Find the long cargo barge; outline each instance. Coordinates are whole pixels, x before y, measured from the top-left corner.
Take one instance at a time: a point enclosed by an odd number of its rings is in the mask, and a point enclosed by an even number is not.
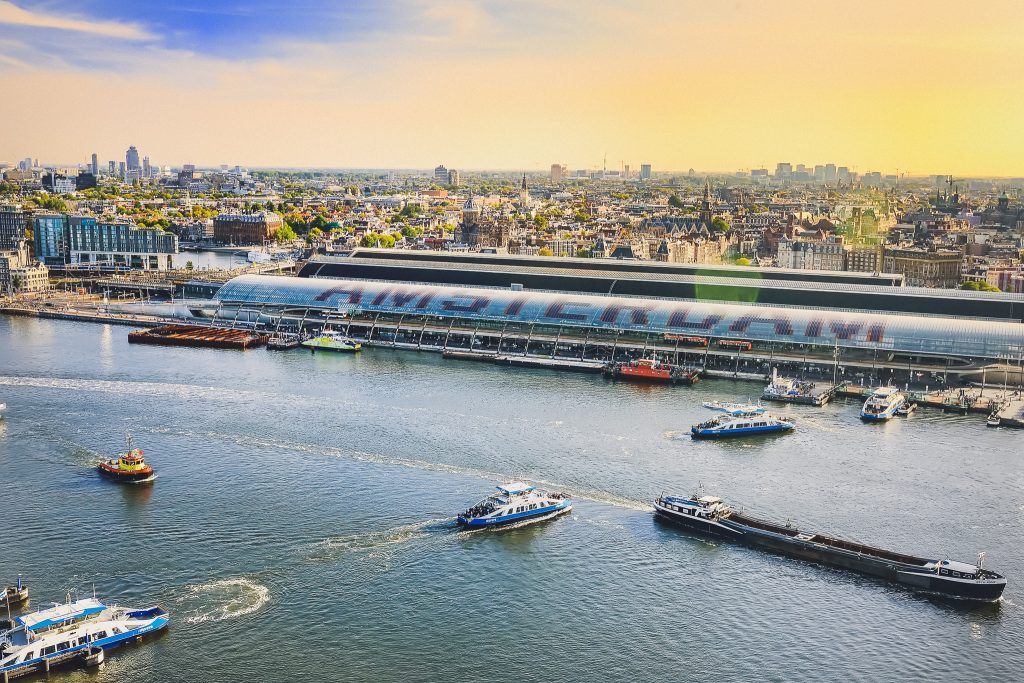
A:
[[[129,343],[153,344],[158,345],[200,347],[241,350],[266,344],[267,336],[247,330],[216,328],[193,325],[183,325],[171,324],[143,331],[130,332],[128,336]]]
[[[1000,597],[1006,585],[1006,578],[982,567],[983,553],[975,565],[949,560],[926,559],[815,533],[802,531],[788,524],[783,525],[758,519],[735,511],[716,497],[695,495],[690,498],[663,496],[655,501],[655,515],[701,534],[710,535],[810,561],[831,565],[892,581],[912,589],[972,600],[993,601]]]

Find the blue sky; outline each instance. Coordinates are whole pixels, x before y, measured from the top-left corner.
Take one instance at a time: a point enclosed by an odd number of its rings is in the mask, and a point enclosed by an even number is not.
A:
[[[224,58],[250,58],[276,43],[297,41],[338,42],[373,31],[386,20],[380,3],[369,0],[339,0],[335,2],[318,2],[306,0],[172,0],[165,2],[157,0],[17,0],[15,4],[27,10],[136,25],[152,36],[152,41],[165,47]]]

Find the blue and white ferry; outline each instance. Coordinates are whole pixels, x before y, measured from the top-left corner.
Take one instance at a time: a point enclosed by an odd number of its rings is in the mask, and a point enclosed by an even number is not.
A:
[[[892,418],[903,405],[907,402],[906,395],[896,387],[889,386],[876,389],[868,398],[863,405],[860,415],[861,419],[867,421],[886,421]]]
[[[481,501],[458,516],[457,521],[460,526],[469,529],[477,529],[500,526],[512,523],[548,519],[571,510],[573,501],[564,494],[538,490],[535,486],[520,482],[513,482],[496,486],[497,492]]]
[[[4,680],[36,671],[48,671],[51,667],[79,664],[102,659],[99,653],[166,628],[170,616],[160,607],[137,610],[105,605],[94,597],[55,605],[47,609],[15,617],[6,630],[0,630],[0,675]]]
[[[796,428],[792,418],[783,419],[774,417],[766,413],[747,414],[737,413],[723,415],[713,419],[691,426],[691,434],[692,438],[724,438],[791,431]]]

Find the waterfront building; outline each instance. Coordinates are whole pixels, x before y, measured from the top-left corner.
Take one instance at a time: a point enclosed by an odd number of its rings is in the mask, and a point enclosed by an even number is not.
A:
[[[45,290],[49,284],[48,269],[31,258],[27,241],[22,239],[15,249],[0,249],[0,295],[6,295],[17,292],[31,292]]]
[[[178,253],[178,241],[175,235],[156,229],[138,227],[124,221],[98,221],[95,217],[87,216],[46,214],[35,217],[33,224],[36,255],[44,264],[52,266],[103,266],[162,271],[173,267],[173,255]]]
[[[214,218],[214,241],[224,244],[249,245],[261,245],[264,241],[275,239],[278,230],[283,226],[283,219],[276,213],[259,212],[254,214],[221,214]]]

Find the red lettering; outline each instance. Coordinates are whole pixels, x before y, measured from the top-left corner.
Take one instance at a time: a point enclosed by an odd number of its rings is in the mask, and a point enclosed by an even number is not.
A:
[[[548,306],[542,317],[566,320],[585,321],[589,319],[588,315],[577,312],[572,312],[565,310],[569,307],[589,307],[591,304],[581,303],[574,303],[563,301],[556,301]]]
[[[811,338],[820,337],[823,329],[823,321],[819,319],[814,319],[808,322],[804,335]]]
[[[838,322],[834,321],[830,323],[830,328],[837,338],[845,340],[853,338],[858,333],[862,326],[862,323],[850,322]]]
[[[448,311],[476,313],[483,309],[490,303],[490,299],[485,297],[470,295],[456,295],[456,297],[446,300],[442,304],[442,309]],[[469,300],[471,303],[458,303],[457,299]]]
[[[604,323],[615,324],[618,320],[621,313],[625,311],[630,311],[630,324],[637,325],[644,325],[648,324],[648,315],[649,311],[648,307],[640,306],[616,304],[610,304],[605,308],[600,317],[600,321]]]
[[[332,287],[322,292],[313,298],[315,301],[324,302],[328,301],[331,297],[343,295],[347,295],[348,299],[347,303],[352,304],[357,304],[361,303],[364,290],[362,287],[344,287],[339,286]]]
[[[792,336],[793,330],[790,320],[784,316],[774,317],[765,317],[754,315],[744,315],[735,321],[730,325],[729,330],[733,332],[745,332],[751,324],[763,322],[766,323],[774,323],[774,330],[777,335]]]
[[[526,302],[525,297],[517,297],[510,302],[506,307],[503,314],[506,316],[515,316],[519,314]]]
[[[884,331],[884,324],[880,323],[874,323],[869,326],[866,339],[869,342],[879,343],[883,341]]]
[[[689,309],[676,309],[670,316],[666,324],[667,327],[682,329],[689,329],[710,330],[721,321],[723,316],[715,314],[706,315],[703,320],[695,321],[687,321],[689,314]]]

